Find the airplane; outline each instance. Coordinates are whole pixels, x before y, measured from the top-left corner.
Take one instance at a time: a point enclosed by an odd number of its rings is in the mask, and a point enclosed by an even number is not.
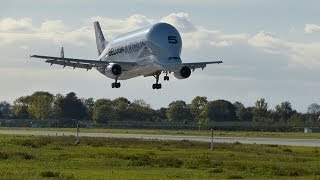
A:
[[[60,57],[41,55],[31,55],[30,58],[36,58],[45,59],[46,63],[61,65],[62,67],[70,66],[74,68],[83,68],[88,70],[95,68],[102,74],[116,81],[110,85],[113,88],[120,88],[120,82],[117,80],[125,80],[141,76],[147,77],[150,76],[155,76],[156,82],[152,86],[153,89],[160,89],[163,87],[159,82],[160,73],[164,73],[164,81],[169,81],[169,74],[172,72],[177,79],[186,79],[191,75],[191,71],[200,68],[204,69],[209,64],[217,64],[224,63],[221,61],[196,62],[190,63],[183,63],[180,57],[182,48],[182,40],[179,33],[175,27],[167,23],[160,22],[147,27],[136,30],[119,36],[110,42],[106,41],[102,32],[101,27],[98,21],[94,21],[94,26],[97,50],[98,50],[98,58],[92,60],[88,59],[68,58],[64,57],[64,50],[61,46]]]

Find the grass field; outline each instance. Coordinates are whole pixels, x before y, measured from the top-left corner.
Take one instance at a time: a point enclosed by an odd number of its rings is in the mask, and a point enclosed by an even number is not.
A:
[[[130,139],[95,138],[82,138],[80,145],[74,145],[75,137],[55,137],[0,135],[0,179],[41,179],[45,178],[62,179],[211,179],[215,178],[230,179],[254,179],[269,178],[288,179],[292,178],[303,179],[320,179],[320,148],[304,147],[291,147],[272,145],[246,145],[237,143],[233,144],[215,144],[214,150],[210,151],[207,143],[184,141],[158,141]]]
[[[233,131],[214,131],[214,135],[220,137],[259,137],[264,138],[262,137],[269,138],[290,138],[311,139],[320,139],[320,133],[306,133],[300,132],[302,133],[294,132],[253,132]],[[171,130],[173,131],[167,130],[147,130],[125,129],[91,129],[81,128],[80,130],[81,132],[96,133],[115,133],[138,134],[162,134],[179,135],[183,135],[206,136],[210,136],[212,132],[208,131],[177,131]],[[2,127],[0,129],[4,130],[17,129],[21,130],[50,131],[63,131],[74,132],[77,130],[74,128],[12,128]]]

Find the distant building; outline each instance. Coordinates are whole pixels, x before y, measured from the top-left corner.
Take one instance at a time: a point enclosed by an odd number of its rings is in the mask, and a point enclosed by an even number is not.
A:
[[[312,133],[313,132],[312,128],[309,128],[305,127],[304,129],[304,133]]]

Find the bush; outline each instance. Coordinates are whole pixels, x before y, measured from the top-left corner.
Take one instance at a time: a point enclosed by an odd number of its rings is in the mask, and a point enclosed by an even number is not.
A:
[[[239,175],[231,175],[227,177],[229,178],[227,179],[243,179],[243,177]]]
[[[223,171],[223,169],[221,168],[214,168],[210,170],[209,171],[210,174],[222,173]]]
[[[131,160],[130,164],[134,166],[145,166],[152,165],[153,161],[153,157],[150,156],[152,155],[146,154],[136,154],[138,155],[130,156],[127,158]]]
[[[34,157],[34,156],[28,153],[24,152],[16,152],[15,155],[23,159],[28,160],[35,158]]]
[[[283,149],[283,152],[287,153],[291,153],[292,151],[292,150],[288,148],[284,148],[286,149]]]
[[[35,148],[39,148],[43,146],[45,146],[51,143],[52,143],[53,139],[50,137],[38,137],[35,139],[26,139],[18,141],[17,142],[18,145],[29,147]]]
[[[42,177],[46,177],[50,178],[54,177],[58,178],[60,175],[60,173],[58,172],[47,171],[43,171],[42,173],[41,171],[41,175]]]
[[[158,161],[159,167],[168,167],[179,168],[183,165],[183,161],[177,158],[173,157],[162,157],[164,158],[160,158],[156,161]]]
[[[200,167],[206,167],[215,168],[220,166],[224,164],[223,163],[221,160],[212,159],[214,158],[210,157],[206,154],[202,155],[204,156],[201,156],[198,163]]]
[[[8,159],[9,157],[8,153],[2,152],[0,152],[0,159]]]

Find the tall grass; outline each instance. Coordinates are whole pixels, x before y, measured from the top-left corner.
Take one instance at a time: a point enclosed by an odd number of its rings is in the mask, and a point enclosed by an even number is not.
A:
[[[318,179],[320,175],[320,155],[319,148],[305,147],[292,147],[268,145],[247,145],[238,143],[230,144],[215,144],[213,152],[209,150],[209,145],[206,143],[186,141],[165,141],[130,139],[96,138],[82,137],[80,145],[75,145],[75,137],[52,137],[16,136],[0,135],[0,176],[4,179],[40,179],[44,178],[65,179],[178,179],[202,179],[221,178],[225,179],[260,178],[277,178],[279,179],[297,177]]]

